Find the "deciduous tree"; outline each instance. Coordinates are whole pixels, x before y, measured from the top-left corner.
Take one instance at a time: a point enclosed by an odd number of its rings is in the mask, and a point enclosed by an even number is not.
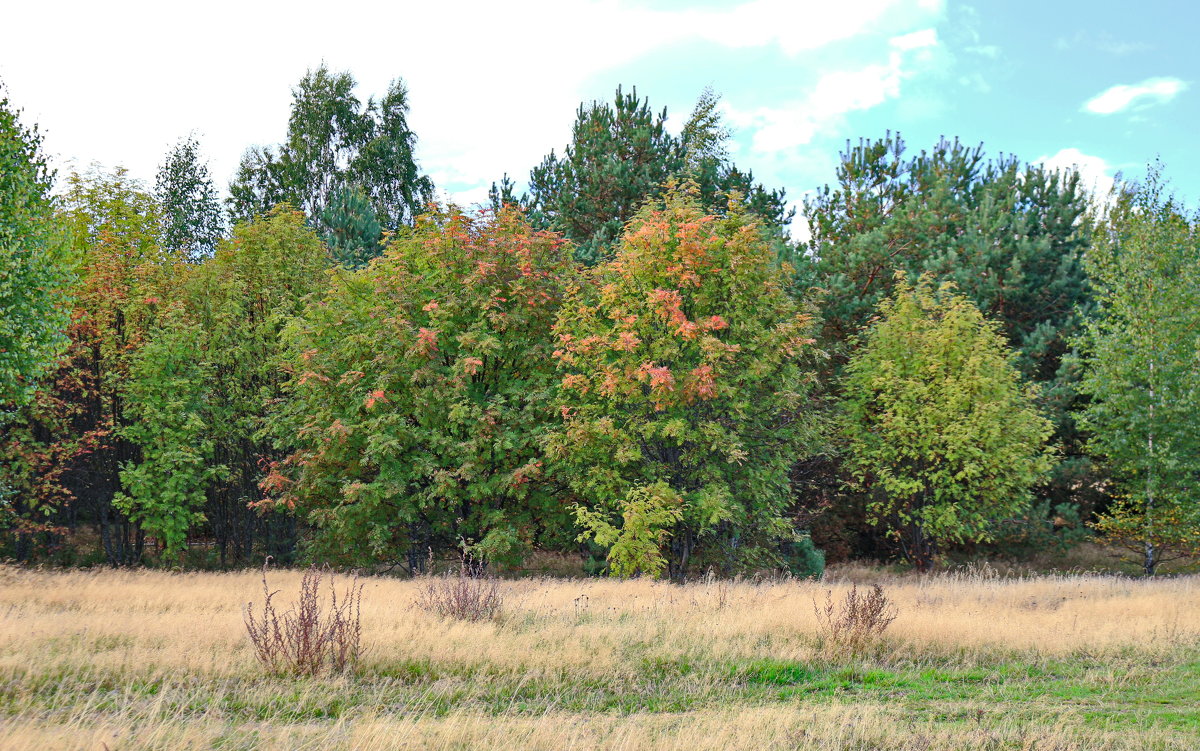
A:
[[[812,451],[820,439],[817,419],[805,407],[813,369],[812,320],[785,291],[786,275],[778,266],[764,227],[736,209],[723,218],[706,214],[693,191],[671,190],[660,204],[647,207],[632,221],[612,260],[595,268],[589,284],[576,285],[555,326],[562,426],[548,441],[549,451],[581,500],[579,517],[586,533],[609,545],[613,572],[657,572],[661,561],[646,554],[646,547],[668,539],[661,554],[674,578],[683,578],[697,559],[727,568],[778,563],[777,549],[797,534],[786,518],[791,498],[787,472],[794,461]],[[630,564],[622,551],[636,551]]]
[[[539,440],[554,416],[551,389],[554,374],[550,330],[565,290],[575,274],[569,245],[553,234],[536,232],[513,210],[473,217],[451,208],[420,218],[414,230],[402,232],[383,255],[359,272],[337,271],[327,294],[315,300],[289,330],[291,383],[274,425],[277,443],[294,450],[263,482],[277,502],[290,506],[316,527],[315,550],[321,556],[354,562],[392,562],[419,569],[431,550],[439,554],[461,543],[472,556],[487,561],[516,562],[537,542],[559,542],[570,525],[565,507],[548,482]]]
[[[55,223],[50,195],[52,176],[40,151],[41,139],[35,128],[26,128],[20,123],[18,115],[0,89],[0,312],[0,412],[0,426],[13,409],[29,402],[41,377],[51,370],[67,342],[65,334],[69,313],[66,294],[72,265]]]
[[[1200,350],[1200,216],[1190,214],[1167,193],[1159,168],[1154,168],[1142,185],[1119,191],[1110,210],[1098,223],[1094,245],[1087,255],[1087,269],[1099,303],[1080,341],[1085,368],[1081,388],[1090,398],[1082,418],[1090,436],[1088,446],[1113,473],[1119,488],[1114,504],[1096,525],[1104,535],[1137,551],[1146,575],[1152,575],[1161,561],[1200,554]]]
[[[1031,487],[1045,476],[1052,464],[1046,444],[1053,427],[1035,408],[1036,391],[1025,385],[998,324],[988,321],[970,301],[947,285],[935,291],[928,277],[913,288],[901,273],[894,285],[894,294],[880,303],[878,319],[866,330],[846,369],[843,431],[848,444],[848,468],[859,485],[870,490],[869,519],[887,527],[897,538],[902,554],[921,571],[931,567],[939,543],[987,540],[994,521],[1017,514],[1029,501]]]

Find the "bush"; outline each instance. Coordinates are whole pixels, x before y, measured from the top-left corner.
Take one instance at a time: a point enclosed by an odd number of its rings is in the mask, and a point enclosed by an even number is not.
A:
[[[433,577],[422,587],[416,604],[420,608],[439,617],[470,621],[492,620],[499,615],[503,604],[503,599],[496,580],[482,573],[482,568],[464,558],[457,573]]]
[[[790,574],[795,577],[809,579],[819,579],[823,576],[825,568],[825,555],[823,551],[817,548],[810,535],[805,534],[784,546],[784,558]]]
[[[818,622],[818,630],[827,654],[837,657],[860,656],[890,625],[898,615],[898,611],[879,585],[875,584],[867,594],[859,594],[855,583],[838,606],[834,604],[831,591],[827,591],[824,604],[819,606],[814,599],[814,609]]]
[[[329,575],[330,608],[324,618],[320,592],[322,579],[329,573],[328,568],[311,567],[302,577],[298,602],[290,609],[282,613],[277,612],[272,601],[278,591],[270,592],[265,574],[270,558],[264,565],[262,581],[265,599],[261,618],[254,615],[252,602],[247,604],[243,617],[257,658],[271,672],[315,675],[327,667],[330,672],[341,673],[357,662],[361,649],[360,605],[363,586],[355,575],[340,599],[334,584],[334,576]]]

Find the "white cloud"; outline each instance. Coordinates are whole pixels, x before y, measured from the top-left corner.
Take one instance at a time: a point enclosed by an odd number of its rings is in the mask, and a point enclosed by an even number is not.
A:
[[[1082,187],[1091,193],[1094,200],[1102,203],[1106,201],[1110,195],[1115,179],[1115,170],[1105,159],[1099,156],[1086,154],[1076,147],[1063,148],[1052,156],[1043,156],[1033,161],[1037,164],[1041,164],[1050,169],[1057,170],[1077,170],[1080,175]]]
[[[1139,109],[1155,104],[1167,103],[1187,88],[1187,84],[1180,79],[1171,77],[1148,78],[1140,83],[1128,85],[1122,84],[1113,86],[1085,102],[1082,108],[1087,112],[1104,115],[1115,114],[1132,108]]]
[[[762,107],[747,112],[725,107],[732,125],[752,131],[751,147],[754,151],[765,154],[779,153],[810,143],[820,134],[836,127],[848,113],[872,108],[900,95],[902,81],[909,76],[909,64],[916,60],[926,60],[930,49],[937,46],[937,36],[931,28],[891,38],[886,62],[849,70],[837,70],[825,73],[805,95],[780,106]]]
[[[246,146],[279,142],[284,136],[292,87],[306,69],[325,61],[335,70],[350,70],[360,82],[359,95],[382,94],[389,80],[401,75],[408,84],[421,165],[456,194],[477,191],[506,172],[519,179],[551,148],[565,145],[578,103],[599,93],[588,89],[604,72],[676,45],[713,44],[725,49],[774,48],[789,56],[862,35],[902,34],[935,23],[944,11],[940,0],[748,0],[725,8],[654,10],[623,0],[534,0],[380,4],[366,0],[343,0],[332,19],[328,2],[296,0],[288,4],[214,0],[202,8],[144,0],[106,3],[49,1],[17,4],[6,12],[7,28],[53,29],[55,58],[46,58],[44,34],[8,35],[0,47],[0,78],[9,86],[9,96],[46,135],[45,146],[61,165],[69,160],[127,166],[134,176],[150,181],[167,146],[189,131],[198,130],[218,184],[230,179]],[[843,86],[866,87],[863,91],[832,91],[829,83],[815,94],[825,111],[864,107],[894,92],[900,81],[890,64],[839,75]],[[918,35],[899,36],[893,54],[913,55],[924,38]],[[754,87],[753,78],[732,76],[717,86],[732,98],[735,85]],[[605,97],[619,81],[613,80],[601,90]]]

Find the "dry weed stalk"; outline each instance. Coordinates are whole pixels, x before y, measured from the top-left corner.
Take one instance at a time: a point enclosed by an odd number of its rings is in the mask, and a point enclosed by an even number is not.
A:
[[[343,672],[357,661],[361,650],[361,598],[363,587],[356,573],[340,599],[334,585],[334,578],[327,568],[310,567],[302,577],[298,601],[292,608],[281,613],[276,610],[273,600],[278,591],[271,592],[266,579],[269,557],[263,568],[262,583],[265,598],[262,615],[256,618],[253,609],[253,602],[247,603],[244,612],[244,621],[257,658],[270,671],[314,675],[327,668],[332,672]],[[329,574],[330,608],[324,616],[320,593],[322,579]]]
[[[421,609],[442,617],[470,621],[490,620],[498,616],[504,602],[495,578],[476,573],[480,567],[473,566],[465,557],[457,573],[433,577],[421,588],[416,603]]]
[[[813,603],[820,634],[828,652],[835,656],[859,656],[880,636],[897,617],[898,611],[879,584],[874,584],[869,592],[860,594],[855,583],[839,604],[835,605],[831,591],[827,590],[824,604]]]

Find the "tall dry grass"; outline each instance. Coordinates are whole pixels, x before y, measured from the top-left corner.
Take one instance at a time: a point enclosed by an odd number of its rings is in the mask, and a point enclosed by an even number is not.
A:
[[[850,568],[824,582],[700,582],[683,587],[650,581],[520,580],[500,583],[505,607],[497,619],[471,622],[444,619],[416,606],[426,582],[366,577],[362,603],[363,653],[356,676],[288,681],[265,676],[247,639],[240,606],[261,593],[259,573],[167,573],[155,571],[34,571],[0,566],[0,749],[133,749],[165,748],[314,749],[457,748],[974,748],[1183,748],[1167,730],[1144,730],[1135,746],[1120,746],[1121,733],[1022,721],[1020,713],[983,705],[973,710],[994,720],[925,727],[900,705],[791,702],[765,706],[727,706],[731,670],[761,659],[806,664],[824,660],[814,603],[841,596],[867,573]],[[965,667],[1015,660],[1035,664],[1077,659],[1110,666],[1113,682],[1184,658],[1195,659],[1200,641],[1200,588],[1192,577],[1147,581],[1098,576],[1004,579],[985,572],[887,579],[883,586],[900,613],[869,659],[883,665],[920,664]],[[270,583],[289,599],[299,587],[301,572],[275,571]],[[626,691],[640,703],[597,711],[613,692]],[[692,671],[693,665],[732,666]]]

